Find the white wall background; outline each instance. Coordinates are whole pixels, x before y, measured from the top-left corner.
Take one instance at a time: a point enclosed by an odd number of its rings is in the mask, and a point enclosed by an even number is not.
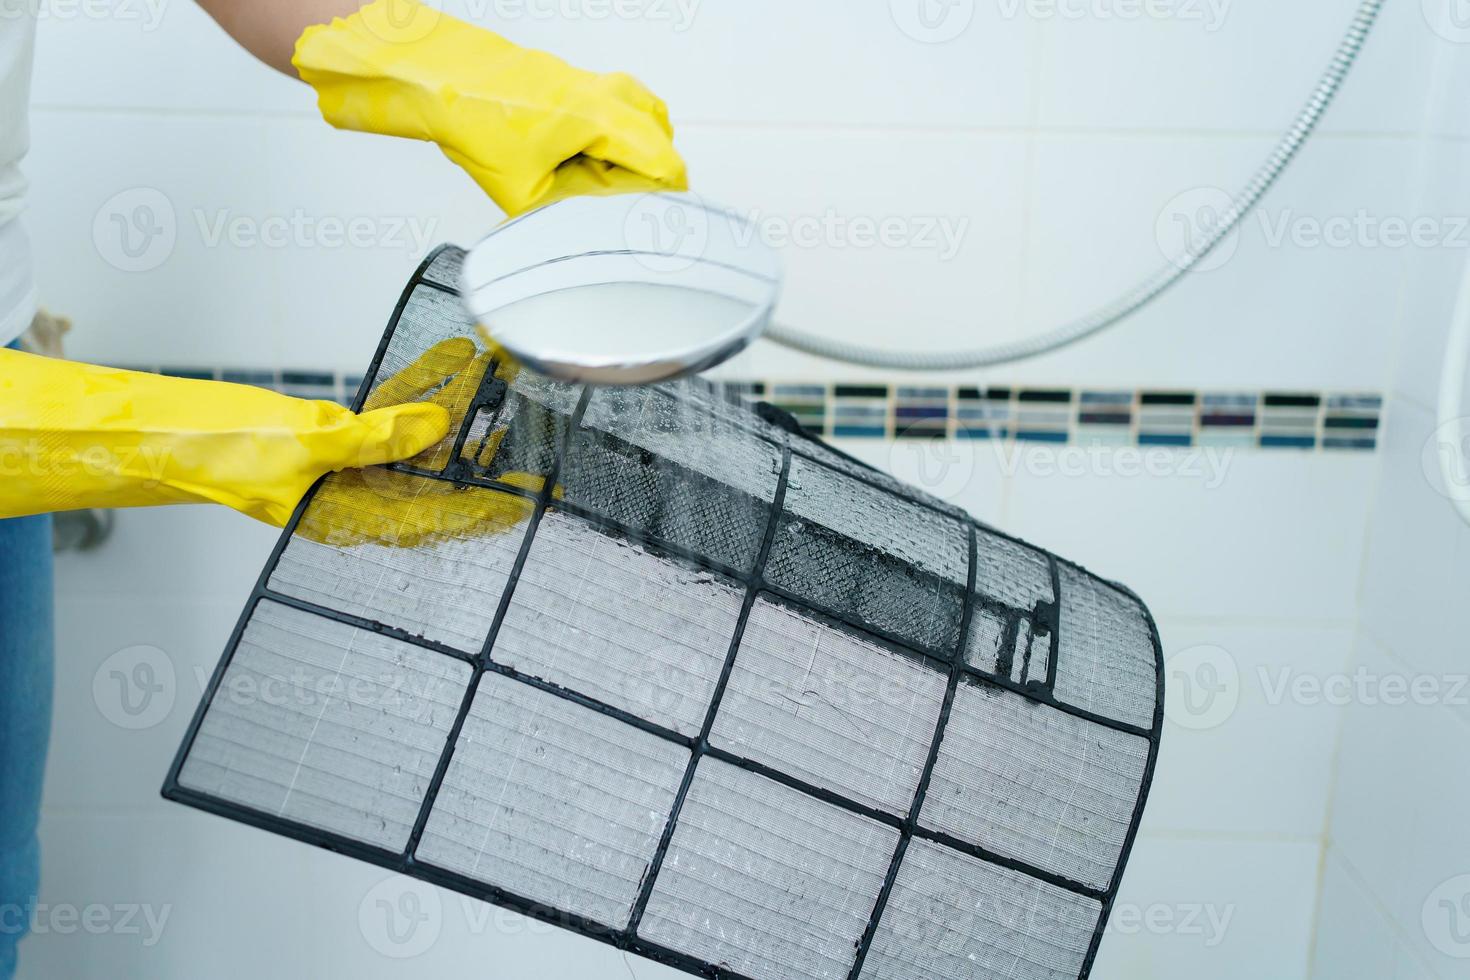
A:
[[[1122,329],[1072,350],[965,382],[1392,392],[1387,448],[1378,454],[1236,452],[1149,475],[1118,475],[1105,455],[1062,475],[1049,452],[860,443],[846,447],[964,504],[985,519],[1131,584],[1155,609],[1170,660],[1171,708],[1153,799],[1095,976],[1104,980],[1470,977],[1470,962],[1439,949],[1421,913],[1439,883],[1469,872],[1464,706],[1385,706],[1302,694],[1294,682],[1341,680],[1357,668],[1444,679],[1460,670],[1465,622],[1448,622],[1470,567],[1470,542],[1420,468],[1445,317],[1464,257],[1470,49],[1437,0],[1395,0],[1326,126],[1219,267],[1193,279]],[[924,43],[897,26],[911,0],[702,0],[691,17],[631,19],[500,17],[482,0],[486,23],[594,68],[631,68],[670,101],[699,191],[760,213],[771,229],[827,217],[942,221],[965,230],[953,255],[929,247],[865,248],[840,235],[789,249],[785,319],[869,341],[936,347],[1018,336],[1102,302],[1162,262],[1179,221],[1245,180],[1297,108],[1347,23],[1356,0],[1159,0],[979,0],[967,29],[948,43]],[[308,92],[257,67],[184,0],[50,0],[36,68],[32,214],[45,303],[77,319],[72,355],[112,363],[358,369],[366,363],[404,280],[432,240],[473,241],[498,215],[432,147],[332,132],[316,119]],[[425,890],[435,940],[413,960],[399,960],[376,901],[401,897],[379,871],[158,800],[155,790],[275,534],[226,512],[125,513],[105,550],[60,561],[58,704],[46,807],[44,902],[57,909],[140,904],[168,917],[160,934],[50,924],[23,947],[23,977],[45,977],[665,977],[669,971],[450,895]],[[138,645],[159,650],[172,673],[140,719],[124,713],[115,671]],[[865,373],[758,347],[728,370],[744,377],[863,378]],[[173,214],[173,244],[128,256],[113,221],[131,221],[140,203]],[[305,230],[278,247],[209,238],[221,219],[246,230],[298,215]],[[1432,241],[1407,248],[1384,243],[1384,220],[1431,219]],[[319,222],[367,220],[368,247],[325,243]],[[1311,230],[1336,221],[1359,226],[1342,246],[1310,242]]]

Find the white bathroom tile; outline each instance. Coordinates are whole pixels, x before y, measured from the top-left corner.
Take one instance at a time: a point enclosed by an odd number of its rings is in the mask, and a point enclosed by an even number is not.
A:
[[[1305,102],[1352,20],[1359,0],[1330,0],[1309,5],[1272,3],[1268,0],[1208,0],[1154,4],[1019,1],[1021,9],[1041,12],[1045,61],[1039,77],[1041,125],[1083,128],[1282,131]],[[1430,76],[1428,52],[1434,42],[1418,3],[1387,5],[1375,34],[1326,121],[1327,129],[1413,131]]]
[[[1361,597],[1362,623],[1378,642],[1387,645],[1396,658],[1419,671],[1444,677],[1466,672],[1460,645],[1456,640],[1470,624],[1470,613],[1462,599],[1466,556],[1470,551],[1470,530],[1461,523],[1449,499],[1436,488],[1445,486],[1438,471],[1437,448],[1439,444],[1432,416],[1416,406],[1401,401],[1387,415],[1381,484],[1368,528]]]
[[[199,602],[181,598],[161,600],[119,599],[61,599],[57,606],[57,674],[45,797],[46,809],[64,813],[151,809],[191,718],[247,598],[243,593],[236,602]]]
[[[68,348],[73,357],[130,365],[140,363],[273,365],[283,352],[278,337],[279,303],[266,250],[239,248],[209,233],[218,214],[257,220],[271,213],[263,175],[268,131],[258,122],[243,118],[206,119],[44,111],[33,118],[33,152],[27,163],[34,193],[26,220],[35,244],[41,303],[75,321]]]
[[[898,138],[888,133],[819,133],[775,129],[752,134],[700,127],[687,133],[684,143],[699,193],[751,219],[782,256],[786,277],[776,319],[793,327],[856,343],[918,351],[987,342],[992,323],[1013,323],[1019,314],[1021,292],[1019,243],[1026,229],[1023,194],[1027,166],[1024,140],[1015,137],[946,133],[915,133]],[[727,368],[730,375],[821,379],[895,376],[806,358],[762,342]],[[973,371],[927,379],[932,383],[947,378],[974,378]],[[873,230],[887,226],[886,239]]]
[[[1143,836],[1136,843],[1092,977],[1098,980],[1236,980],[1243,977],[1302,978],[1306,973],[1319,849],[1318,844]]]
[[[315,909],[308,905],[304,870],[297,858],[304,845],[288,843],[260,831],[187,810],[159,799],[147,813],[127,816],[98,814],[50,816],[42,824],[43,867],[41,901],[46,907],[46,931],[22,941],[20,976],[28,980],[61,977],[225,977],[274,976],[303,980],[313,975],[298,967],[314,940]],[[92,931],[67,921],[68,909],[95,916]]]
[[[1356,615],[1358,575],[1363,551],[1363,531],[1379,461],[1373,455],[1244,450],[1086,452],[1077,447],[1053,448],[1032,445],[1017,456],[1005,529],[1135,589],[1158,617],[1200,616],[1347,623]]]
[[[1428,131],[1435,134],[1463,139],[1470,135],[1470,114],[1466,113],[1461,95],[1470,83],[1470,20],[1459,0],[1423,0],[1422,6],[1426,20],[1434,29],[1437,41],[1434,85],[1429,95]]]
[[[1407,273],[1399,331],[1400,341],[1394,389],[1395,396],[1433,411],[1436,407],[1450,324],[1470,263],[1470,187],[1463,178],[1470,160],[1470,144],[1458,139],[1427,139],[1421,147],[1423,158],[1416,214],[1442,220],[1447,233],[1444,247],[1416,250]],[[1470,61],[1470,45],[1463,58]],[[1465,84],[1470,84],[1470,73],[1465,74]]]
[[[1165,619],[1159,625],[1166,658],[1166,721],[1156,776],[1144,820],[1145,831],[1240,833],[1315,838],[1325,833],[1335,749],[1342,712],[1340,689],[1348,675],[1353,631],[1299,626],[1178,623]]]
[[[365,980],[396,980],[410,973],[454,980],[484,978],[487,962],[495,976],[533,976],[550,980],[632,976],[642,980],[673,980],[687,975],[546,923],[367,865],[298,846],[308,867],[315,939],[303,976],[353,976]]]
[[[1346,713],[1333,808],[1332,841],[1419,954],[1445,976],[1462,976],[1444,949],[1436,947],[1424,926],[1428,918],[1445,914],[1441,899],[1454,907],[1470,890],[1470,852],[1464,841],[1464,815],[1470,807],[1470,784],[1456,748],[1470,736],[1470,724],[1443,705],[1446,700],[1468,696],[1463,685],[1413,688],[1423,677],[1388,655],[1378,644],[1364,636],[1359,643],[1358,669],[1365,679],[1361,694]]]
[[[41,4],[33,94],[37,106],[131,108],[258,113],[268,111],[312,111],[313,95],[301,84],[262,65],[227,36],[197,4],[175,0],[90,0],[86,3],[49,0]]]
[[[633,18],[583,16],[580,12],[608,5],[520,0],[451,0],[444,8],[495,29],[521,44],[550,49],[573,63],[597,70],[622,70],[636,75],[669,103],[674,121],[799,124],[929,126],[1015,126],[1028,119],[1035,59],[1031,24],[1006,16],[994,3],[941,6],[939,29],[964,30],[951,41],[930,43],[904,32],[899,20],[912,22],[921,5],[915,0],[855,5],[839,0],[814,0],[798,4],[753,0],[743,3],[651,0],[615,6],[636,12]],[[545,14],[569,10],[572,16]]]
[[[849,440],[833,440],[833,445],[845,452],[916,487],[920,490],[964,509],[982,522],[994,525],[1002,522],[1006,486],[1002,475],[1000,461],[988,445],[954,440]]]
[[[1325,139],[1310,144],[1281,183],[1218,250],[1157,301],[1110,330],[1071,348],[1018,365],[1014,374],[1023,379],[1085,379],[1094,382],[1185,387],[1382,389],[1390,380],[1400,274],[1411,248],[1398,246],[1394,224],[1412,215],[1413,145],[1401,140]],[[1252,138],[1179,139],[1098,136],[1045,138],[1038,140],[1024,318],[1030,336],[1090,313],[1167,266],[1186,242],[1183,222],[1207,224],[1245,183],[1269,144]]]
[[[102,598],[143,599],[167,602],[223,601],[243,604],[279,537],[281,531],[222,507],[204,505],[130,509],[116,512],[112,535],[94,551],[61,553],[56,559],[57,593],[61,600]]]
[[[1326,856],[1313,946],[1314,956],[1310,976],[1315,980],[1429,980],[1430,976],[1410,952],[1399,933],[1346,865],[1342,855],[1334,848],[1329,848]]]
[[[270,187],[271,214],[289,216],[299,223],[284,247],[266,249],[282,294],[283,356],[289,363],[359,373],[366,369],[404,286],[431,248],[447,242],[469,247],[496,227],[504,217],[470,178],[430,144],[333,130],[313,120],[297,119],[273,122],[270,159],[263,177]]]

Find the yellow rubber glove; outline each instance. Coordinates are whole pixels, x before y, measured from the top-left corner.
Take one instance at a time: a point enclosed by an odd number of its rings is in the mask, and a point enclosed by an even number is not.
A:
[[[466,23],[413,0],[377,0],[351,16],[307,29],[298,40],[293,63],[301,77],[317,90],[322,115],[335,127],[436,142],[510,217],[569,196],[655,190],[683,190],[688,186],[683,162],[675,150],[666,106],[632,77],[621,73],[598,74],[574,68],[549,53],[524,49],[491,32]]]
[[[439,540],[493,535],[519,527],[531,516],[532,505],[522,498],[485,489],[464,490],[451,483],[383,469],[345,471],[325,481],[297,527],[298,534],[320,543],[344,548],[369,543],[409,548]],[[453,338],[436,344],[405,369],[376,387],[363,407],[367,412],[428,397],[427,404],[439,406],[450,419],[446,437],[404,463],[433,473],[445,468],[471,403],[497,350],[480,328],[488,349],[481,354],[470,338]],[[543,476],[512,472],[500,478],[505,482],[536,493],[545,485]],[[501,439],[492,438],[481,451],[478,461],[483,467],[491,464]],[[505,360],[496,375],[503,381],[513,382],[517,368]]]
[[[306,491],[325,473],[410,457],[443,440],[450,420],[443,406],[426,402],[383,408],[359,416],[332,402],[302,400],[250,386],[174,378],[85,365],[0,349],[0,518],[85,508],[112,508],[212,501],[276,526],[283,526]]]

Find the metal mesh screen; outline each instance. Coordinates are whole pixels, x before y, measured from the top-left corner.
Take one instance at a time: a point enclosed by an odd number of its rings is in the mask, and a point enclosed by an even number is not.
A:
[[[584,390],[514,371],[476,342],[480,368],[438,379],[424,395],[460,405],[450,437],[409,462],[328,477],[303,504],[265,568],[164,785],[165,796],[524,912],[695,974],[755,980],[1085,977],[1091,968],[1148,793],[1163,719],[1158,635],[1144,606],[1127,591],[999,532],[812,439],[766,405],[753,411],[697,380],[637,389]],[[442,248],[419,270],[396,311],[357,403],[444,343],[476,339],[453,294],[461,251]]]

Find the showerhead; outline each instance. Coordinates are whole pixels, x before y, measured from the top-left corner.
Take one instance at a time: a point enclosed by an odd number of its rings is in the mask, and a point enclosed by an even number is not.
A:
[[[539,373],[563,381],[613,385],[649,384],[706,370],[740,352],[767,327],[783,280],[779,260],[751,222],[689,194],[658,193],[639,196],[587,197],[567,200],[533,211],[498,228],[468,254],[459,285],[468,314],[511,354]]]

